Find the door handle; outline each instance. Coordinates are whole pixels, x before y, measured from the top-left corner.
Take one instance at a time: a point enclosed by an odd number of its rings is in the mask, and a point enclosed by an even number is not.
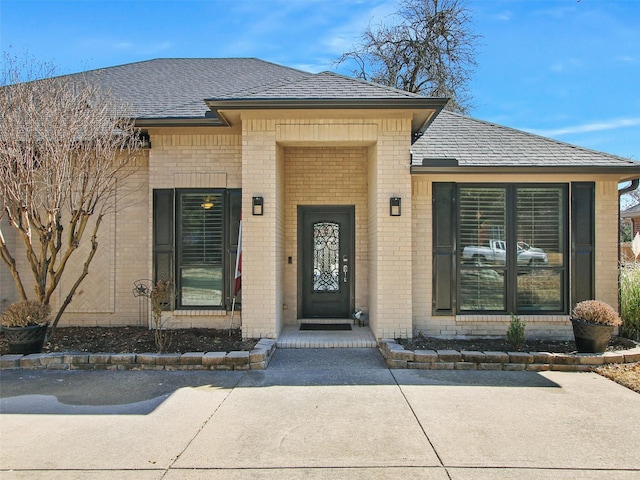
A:
[[[347,281],[348,266],[349,265],[345,264],[343,266],[344,279],[343,280],[345,284]]]

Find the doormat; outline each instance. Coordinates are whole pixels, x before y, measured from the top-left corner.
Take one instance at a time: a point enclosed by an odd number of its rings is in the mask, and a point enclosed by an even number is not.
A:
[[[300,330],[305,330],[310,331],[314,330],[327,331],[344,331],[351,330],[351,325],[348,323],[302,323],[300,326]]]

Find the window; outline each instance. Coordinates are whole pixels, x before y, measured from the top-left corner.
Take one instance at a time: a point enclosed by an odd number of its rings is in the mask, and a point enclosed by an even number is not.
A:
[[[566,313],[568,309],[568,188],[564,185],[510,185],[434,184],[434,307],[434,313],[439,314],[486,312],[495,313]],[[452,227],[446,225],[447,217],[457,219],[456,225]],[[453,289],[453,294],[446,296],[447,287]],[[439,209],[452,213],[440,215]]]
[[[459,312],[482,311],[509,312],[564,312],[566,303],[566,240],[565,189],[557,186],[521,186],[517,185],[484,187],[460,185],[458,189],[459,219],[458,280]]]
[[[154,190],[154,272],[155,280],[169,280],[176,286],[175,307],[188,309],[207,308],[228,308],[232,289],[238,238],[241,198],[239,190]]]

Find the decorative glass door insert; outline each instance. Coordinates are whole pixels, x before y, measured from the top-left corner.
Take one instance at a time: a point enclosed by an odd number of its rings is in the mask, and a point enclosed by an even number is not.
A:
[[[331,222],[318,222],[313,224],[313,288],[314,292],[337,292],[340,288],[340,256],[340,224]]]
[[[354,309],[354,234],[355,210],[353,206],[298,206],[298,255],[299,261],[298,282],[298,314],[300,318],[349,318]]]

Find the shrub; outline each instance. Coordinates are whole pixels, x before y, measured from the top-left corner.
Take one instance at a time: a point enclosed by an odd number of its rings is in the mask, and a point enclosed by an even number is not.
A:
[[[631,339],[640,340],[640,263],[633,262],[622,266],[620,273],[620,287],[621,311],[622,323],[621,334]]]
[[[5,309],[0,318],[0,323],[5,327],[23,327],[39,325],[44,325],[48,323],[51,309],[49,305],[42,304],[36,301],[25,300],[12,303]]]
[[[165,327],[162,313],[168,308],[171,291],[171,284],[165,281],[159,280],[153,287],[150,294],[154,335],[154,340],[156,348],[159,353],[163,353],[169,346],[171,341],[171,333]]]
[[[507,340],[515,350],[519,350],[524,345],[525,339],[525,331],[526,323],[520,320],[518,316],[511,313],[511,318],[509,326],[507,332]]]
[[[622,322],[617,312],[609,305],[603,302],[596,300],[587,300],[578,303],[574,308],[573,313],[573,318],[583,320],[589,323],[591,323],[614,326],[619,326]]]

